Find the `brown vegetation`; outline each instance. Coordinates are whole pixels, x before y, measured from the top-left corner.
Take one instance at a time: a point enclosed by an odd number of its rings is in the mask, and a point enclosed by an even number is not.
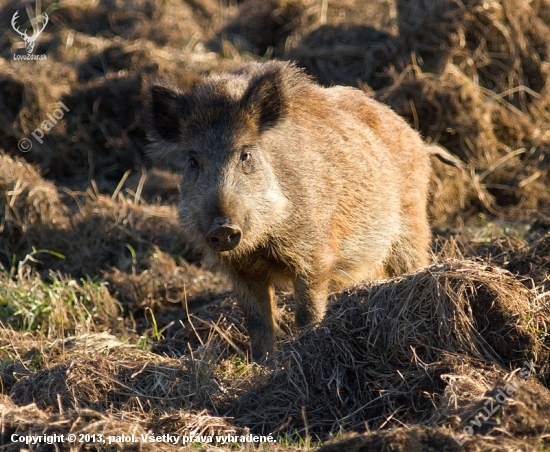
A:
[[[219,2],[206,0],[61,2],[36,2],[51,18],[33,52],[49,56],[46,61],[14,61],[13,54],[25,54],[24,43],[9,25],[17,9],[24,29],[30,27],[23,4],[13,1],[0,5],[0,398],[0,448],[11,452],[23,448],[10,435],[86,433],[118,436],[145,433],[221,435],[271,431],[280,442],[265,449],[302,450],[322,442],[322,450],[444,450],[493,451],[549,449],[550,257],[550,3],[546,0],[496,2],[476,0],[395,0],[378,2],[302,0]],[[243,315],[223,278],[200,267],[200,259],[182,239],[176,211],[178,162],[153,162],[146,152],[143,105],[145,80],[159,75],[189,89],[203,75],[237,67],[246,61],[274,57],[295,61],[323,85],[342,84],[359,87],[398,112],[430,142],[438,143],[465,162],[464,173],[434,160],[430,212],[435,233],[432,265],[417,272],[333,295],[334,302],[320,324],[298,332],[290,325],[295,303],[288,294],[279,294],[278,310],[280,350],[270,368],[249,364]],[[71,110],[38,143],[31,135],[59,100]],[[86,444],[92,450],[177,450],[169,444],[116,442]],[[31,138],[33,149],[23,154],[16,145],[21,138]],[[501,404],[498,397],[512,382],[517,388]],[[489,402],[499,409],[481,419]],[[525,374],[526,361],[540,366]],[[46,451],[46,443],[28,449]]]

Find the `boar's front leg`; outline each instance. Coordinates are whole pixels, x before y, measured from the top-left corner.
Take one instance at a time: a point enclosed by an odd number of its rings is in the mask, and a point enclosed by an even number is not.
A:
[[[275,324],[274,320],[275,304],[275,293],[272,284],[265,280],[259,280],[247,278],[235,278],[234,283],[236,293],[244,313],[245,325],[250,337],[252,360],[256,362],[262,362],[274,352],[275,348]]]

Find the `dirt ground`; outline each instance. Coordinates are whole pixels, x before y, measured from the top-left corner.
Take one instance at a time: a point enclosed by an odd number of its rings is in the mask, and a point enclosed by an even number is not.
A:
[[[132,0],[38,1],[0,1],[0,451],[147,450],[492,451],[550,451],[550,0],[374,0]],[[429,211],[434,233],[431,265],[414,273],[336,293],[322,323],[298,331],[293,325],[293,294],[279,292],[279,350],[269,367],[248,363],[248,339],[242,315],[225,277],[204,267],[182,238],[176,211],[179,178],[177,161],[151,159],[144,130],[144,86],[151,77],[163,77],[189,91],[203,74],[235,69],[244,62],[271,59],[293,60],[322,85],[344,84],[360,88],[406,118],[430,142],[440,144],[464,163],[463,172],[434,159]],[[49,22],[34,43],[35,61],[20,60],[27,54],[24,41],[11,24],[30,35],[41,28],[46,13]]]

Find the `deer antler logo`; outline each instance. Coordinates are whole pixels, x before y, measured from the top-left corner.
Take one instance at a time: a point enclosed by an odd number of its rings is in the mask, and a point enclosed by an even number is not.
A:
[[[19,30],[19,26],[16,27],[16,22],[19,17],[19,11],[16,11],[12,18],[11,24],[13,28],[23,39],[25,43],[27,53],[29,54],[33,52],[35,42],[37,38],[42,32],[45,28],[49,20],[48,15],[44,13],[41,17],[42,26],[39,31],[34,32],[32,36],[28,37],[26,29],[23,33]]]

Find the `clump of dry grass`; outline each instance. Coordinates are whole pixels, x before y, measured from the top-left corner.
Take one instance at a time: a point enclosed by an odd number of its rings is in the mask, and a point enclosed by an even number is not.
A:
[[[3,330],[3,340],[0,344],[0,355],[3,359],[0,368],[0,382],[3,395],[0,395],[0,429],[3,433],[25,435],[81,433],[100,434],[104,437],[134,434],[139,443],[119,439],[115,446],[121,450],[149,450],[150,445],[140,439],[140,434],[200,435],[205,436],[247,434],[247,429],[232,425],[231,420],[220,416],[216,412],[215,401],[223,391],[220,378],[214,374],[219,359],[213,347],[206,346],[182,359],[167,358],[144,350],[129,343],[123,343],[110,334],[86,334],[49,341],[43,337],[27,337],[26,342],[14,331],[8,328]],[[94,450],[106,450],[104,445],[85,441]],[[163,443],[164,450],[180,450]],[[8,450],[14,444],[7,441]],[[5,359],[7,353],[14,359]]]
[[[141,436],[150,434],[161,435],[165,434],[194,436],[196,435],[209,436],[233,434],[247,434],[246,430],[237,428],[228,423],[226,419],[212,415],[205,411],[180,410],[170,414],[154,414],[136,410],[127,412],[122,416],[116,414],[96,411],[83,408],[59,412],[41,410],[36,404],[17,406],[6,396],[0,395],[0,426],[2,433],[1,438],[9,438],[15,433],[21,436],[42,435],[60,435],[75,434],[77,439],[82,435],[101,435],[105,442],[81,441],[74,444],[86,444],[87,449],[102,451],[106,450],[137,451],[174,451],[183,450],[181,441],[176,445],[165,442],[141,442]],[[5,451],[19,451],[22,444],[7,442],[2,446]],[[136,443],[121,438],[123,434],[127,437],[133,436],[137,439]]]
[[[0,420],[3,434],[9,439],[12,434],[25,435],[46,435],[76,433],[100,433],[106,436],[111,435],[134,434],[138,435],[147,433],[146,427],[137,423],[133,424],[119,420],[111,414],[101,413],[90,410],[83,410],[66,413],[53,413],[42,410],[33,404],[22,407],[17,406],[7,396],[3,395],[0,398],[0,409],[2,413]],[[8,451],[19,451],[22,445],[14,442],[6,442],[4,448]],[[116,445],[124,450],[136,450],[136,446],[122,443]],[[155,445],[155,450],[175,450],[162,445]],[[154,450],[151,446],[148,450]]]
[[[140,267],[145,268],[143,271],[126,273],[115,268],[105,274],[105,278],[108,282],[111,290],[119,300],[131,309],[142,309],[147,307],[156,311],[162,307],[166,308],[166,303],[191,306],[204,302],[229,290],[230,286],[223,276],[198,267],[180,260],[177,264],[175,259],[157,248],[152,251],[150,255],[140,262]]]
[[[502,229],[497,231],[497,236],[489,239],[485,237],[477,238],[466,235],[457,239],[453,237],[438,244],[438,259],[453,258],[462,259],[466,258],[477,259],[499,266],[518,276],[518,280],[530,288],[538,288],[546,291],[550,290],[550,233],[543,227],[538,228],[533,225],[528,225],[517,231],[510,231],[506,235]]]
[[[23,243],[25,235],[36,228],[46,232],[66,223],[66,209],[59,196],[57,188],[53,183],[45,181],[34,167],[21,159],[14,159],[4,153],[0,153],[0,238],[2,238],[2,244],[0,248],[0,263],[9,266],[13,255],[22,251],[26,253],[31,252],[29,245]]]
[[[249,0],[239,7],[237,15],[226,24],[218,34],[217,39],[210,42],[210,46],[226,52],[231,51],[227,47],[229,43],[234,50],[240,53],[255,53],[263,56],[268,52],[272,54],[274,52],[279,55],[284,53],[286,39],[306,21],[305,16],[306,2],[299,2],[292,0],[277,0],[263,1]]]
[[[20,405],[35,403],[41,408],[62,412],[67,410],[85,408],[101,411],[110,411],[114,412],[138,410],[167,412],[171,409],[188,409],[198,406],[208,406],[211,395],[216,391],[215,382],[212,378],[213,367],[206,361],[197,359],[185,361],[161,357],[154,354],[136,351],[131,348],[119,347],[111,351],[108,355],[83,358],[71,359],[21,379],[11,388],[10,397],[14,402]]]
[[[521,275],[531,281],[532,285],[541,286],[548,290],[550,289],[550,233],[542,235],[534,234],[526,240],[517,238],[513,239],[503,237],[490,244],[475,247],[475,253],[482,258],[492,261],[512,272]]]
[[[112,266],[125,270],[139,269],[143,259],[155,246],[170,254],[182,254],[186,249],[178,222],[175,206],[159,206],[136,202],[131,198],[116,193],[110,196],[100,195],[89,189],[81,199],[75,198],[79,209],[70,217],[68,227],[55,231],[41,247],[62,251],[68,258],[63,263],[63,270],[72,274],[96,274],[99,269],[105,269]],[[51,268],[58,268],[54,264]]]
[[[62,199],[55,185],[41,177],[34,167],[23,161],[0,154],[0,186],[3,190],[0,200],[0,232],[5,239],[0,254],[0,261],[7,268],[11,267],[14,254],[19,262],[35,249],[46,250],[35,264],[35,268],[60,271],[81,277],[98,274],[101,270],[114,267],[124,271],[142,271],[144,259],[149,253],[160,248],[163,252],[174,255],[185,254],[186,249],[177,219],[176,206],[147,204],[135,193],[124,196],[120,191],[121,185],[109,196],[99,194],[96,187],[81,193],[65,194]]]
[[[401,423],[434,422],[434,407],[438,406],[446,386],[442,374],[453,374],[460,366],[462,374],[479,381],[503,374],[505,368],[521,365],[526,357],[545,364],[549,351],[544,345],[547,329],[541,298],[513,278],[509,273],[498,268],[467,261],[457,261],[438,265],[379,285],[354,288],[340,296],[318,327],[309,329],[283,348],[277,360],[279,366],[268,383],[252,391],[236,403],[233,409],[238,422],[264,432],[278,430],[314,434],[322,437],[340,430],[361,429],[365,424],[371,428],[396,425]]]
[[[398,4],[401,44],[399,48],[413,54],[412,60],[406,70],[393,72],[393,81],[379,96],[420,128],[423,134],[438,142],[470,163],[475,173],[470,187],[478,194],[470,199],[481,208],[499,216],[517,215],[528,210],[546,209],[549,201],[547,180],[548,162],[542,157],[550,142],[550,117],[548,113],[548,73],[545,66],[550,50],[547,1],[528,3],[512,0],[500,3],[492,2],[449,0],[433,5],[420,1],[403,0]]]
[[[452,425],[428,427],[421,426],[399,427],[393,429],[373,431],[365,434],[352,435],[319,448],[319,452],[335,452],[343,450],[357,452],[365,450],[383,450],[388,449],[398,452],[408,452],[412,450],[433,450],[434,444],[438,450],[475,452],[503,450],[537,450],[548,446],[548,421],[550,402],[547,390],[529,382],[523,382],[513,394],[500,406],[496,400],[491,406],[499,406],[493,416],[487,416],[484,409],[486,401],[492,399],[496,391],[503,390],[505,386],[500,382],[488,391],[474,409],[471,415],[483,415],[486,419],[478,422],[482,428],[474,430],[474,434],[466,435],[460,425]],[[457,416],[456,423],[461,420]]]

